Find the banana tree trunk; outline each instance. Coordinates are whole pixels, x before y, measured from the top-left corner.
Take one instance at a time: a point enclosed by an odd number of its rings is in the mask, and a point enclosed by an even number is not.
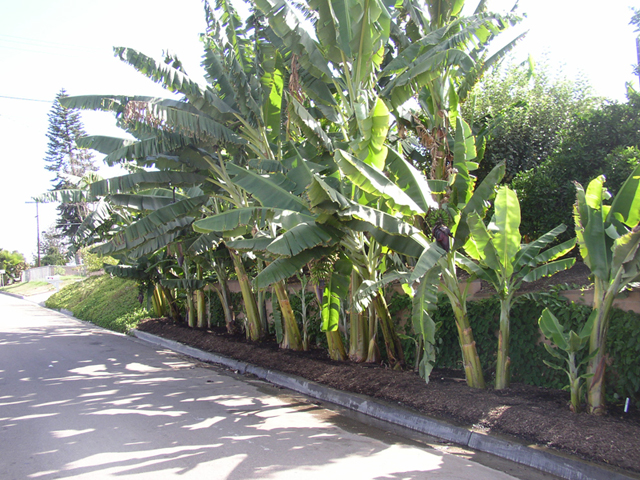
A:
[[[157,319],[166,316],[168,312],[168,306],[165,298],[162,292],[162,287],[158,284],[153,287],[152,300],[153,309]]]
[[[197,326],[197,319],[193,296],[194,296],[193,292],[187,289],[186,296],[187,306],[187,310],[188,326],[193,328]]]
[[[350,314],[350,345],[349,358],[355,362],[363,362],[368,359],[369,329],[367,323],[367,319],[363,312],[358,313],[352,303]],[[351,293],[355,292],[361,283],[361,278],[354,270],[351,275]]]
[[[590,353],[597,352],[589,362],[587,372],[593,375],[588,382],[588,397],[589,413],[599,415],[606,413],[606,408],[604,386],[604,380],[606,365],[606,339],[609,321],[609,314],[615,297],[620,287],[621,276],[623,272],[622,267],[618,272],[612,284],[609,285],[602,280],[596,277],[594,284],[594,309],[598,311],[590,338]]]
[[[259,313],[255,297],[247,274],[240,256],[236,250],[228,249],[234,265],[244,302],[246,315],[246,334],[247,338],[253,341],[258,341],[262,336],[262,331]]]
[[[377,342],[378,323],[378,319],[372,306],[369,306],[368,310],[369,336],[369,342],[367,350],[367,354],[366,363],[380,363],[381,357]]]
[[[509,314],[510,312],[512,294],[508,294],[506,298],[500,298],[501,309],[497,360],[495,389],[504,389],[510,387],[510,368],[511,362],[509,356],[510,322]]]
[[[328,344],[328,352],[331,359],[337,361],[344,361],[348,358],[344,344],[341,336],[339,331],[326,331],[326,336]]]
[[[297,351],[303,351],[303,346],[300,333],[284,282],[285,281],[279,281],[274,284],[274,288],[281,309],[284,329],[284,338],[280,347]]]
[[[197,323],[198,328],[207,328],[206,315],[206,307],[204,291],[200,290],[195,291],[196,301]],[[197,279],[201,281],[203,276],[202,271],[202,267],[197,266]]]
[[[373,304],[378,317],[383,334],[386,352],[391,366],[395,369],[402,369],[405,364],[404,354],[400,340],[396,332],[385,300],[381,293],[378,293],[373,300]]]
[[[178,322],[182,321],[182,317],[178,308],[174,297],[169,288],[160,285],[160,287],[162,294],[166,300],[167,304],[168,304],[171,317],[174,321]]]
[[[453,310],[459,337],[459,341],[461,349],[463,362],[467,384],[473,388],[485,388],[485,382],[482,369],[473,334],[468,318],[466,306],[466,301],[467,287],[461,292],[456,274],[454,257],[455,253],[448,255],[447,264],[447,268],[443,268],[442,273],[443,286],[444,290],[447,295]]]

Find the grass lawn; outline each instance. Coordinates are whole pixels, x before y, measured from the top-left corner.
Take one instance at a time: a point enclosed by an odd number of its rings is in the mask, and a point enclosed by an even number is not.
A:
[[[39,280],[23,283],[16,283],[0,288],[0,291],[27,296],[36,295],[55,291],[55,286],[47,281],[45,280]],[[80,280],[84,277],[71,275],[69,276],[60,276],[60,288]]]

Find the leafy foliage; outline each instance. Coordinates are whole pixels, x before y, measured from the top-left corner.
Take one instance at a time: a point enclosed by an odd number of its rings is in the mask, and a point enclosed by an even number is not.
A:
[[[567,140],[577,116],[595,105],[595,100],[589,95],[590,87],[582,80],[574,81],[555,77],[549,66],[543,63],[534,66],[531,59],[528,64],[517,65],[509,63],[488,73],[473,90],[468,101],[461,105],[462,114],[470,123],[481,138],[486,138],[484,158],[477,173],[481,180],[497,163],[506,162],[505,182],[510,182],[517,174],[534,168],[549,159],[563,141]]]
[[[627,104],[607,103],[597,109],[585,111],[578,117],[555,154],[535,168],[517,175],[511,186],[517,191],[523,212],[522,219],[522,234],[531,239],[535,239],[556,225],[563,223],[568,226],[568,232],[573,232],[572,207],[575,201],[576,192],[573,181],[585,185],[591,180],[601,174],[607,175],[607,187],[615,195],[640,159],[640,155],[637,150],[640,146],[640,94],[630,91]],[[558,238],[562,241],[570,238],[568,233]]]
[[[0,248],[0,269],[6,272],[2,274],[3,280],[3,285],[6,285],[15,281],[19,281],[22,272],[28,268],[23,255],[17,251],[12,252]]]

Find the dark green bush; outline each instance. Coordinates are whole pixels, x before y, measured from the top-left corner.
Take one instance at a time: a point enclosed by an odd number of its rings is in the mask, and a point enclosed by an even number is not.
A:
[[[510,350],[512,381],[559,389],[567,384],[566,373],[546,367],[543,361],[557,362],[544,348],[542,342],[543,338],[538,328],[538,320],[544,308],[548,307],[564,326],[577,331],[583,326],[591,311],[589,306],[568,302],[559,292],[567,286],[554,288],[550,292],[524,295],[518,299],[511,312],[511,329]],[[621,403],[628,397],[640,405],[640,314],[625,311],[614,308],[610,321],[607,346],[607,353],[610,359],[607,369],[606,385],[608,401]],[[484,300],[467,302],[468,313],[480,359],[488,379],[494,375],[497,351],[500,308],[498,299],[494,297]],[[433,317],[435,322],[443,322],[436,336],[438,350],[436,367],[462,370],[459,342],[452,309],[444,294],[440,294],[438,308]],[[415,359],[415,343],[411,341],[403,344],[407,358]],[[408,305],[394,297],[397,295],[409,299],[406,295],[395,294],[389,305]],[[587,355],[586,348],[581,355]],[[408,332],[412,337],[414,332]]]

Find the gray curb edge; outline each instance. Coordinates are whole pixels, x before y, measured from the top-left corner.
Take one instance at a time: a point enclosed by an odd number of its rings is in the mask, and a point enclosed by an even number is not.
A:
[[[487,453],[555,475],[568,480],[630,480],[634,478],[587,462],[565,457],[480,433],[432,419],[403,408],[390,405],[362,395],[340,391],[296,376],[286,374],[213,353],[207,352],[167,339],[137,330],[132,330],[133,335],[142,340],[206,362],[219,364],[243,374],[251,374],[268,382],[320,400],[326,401],[370,416],[479,451]]]

